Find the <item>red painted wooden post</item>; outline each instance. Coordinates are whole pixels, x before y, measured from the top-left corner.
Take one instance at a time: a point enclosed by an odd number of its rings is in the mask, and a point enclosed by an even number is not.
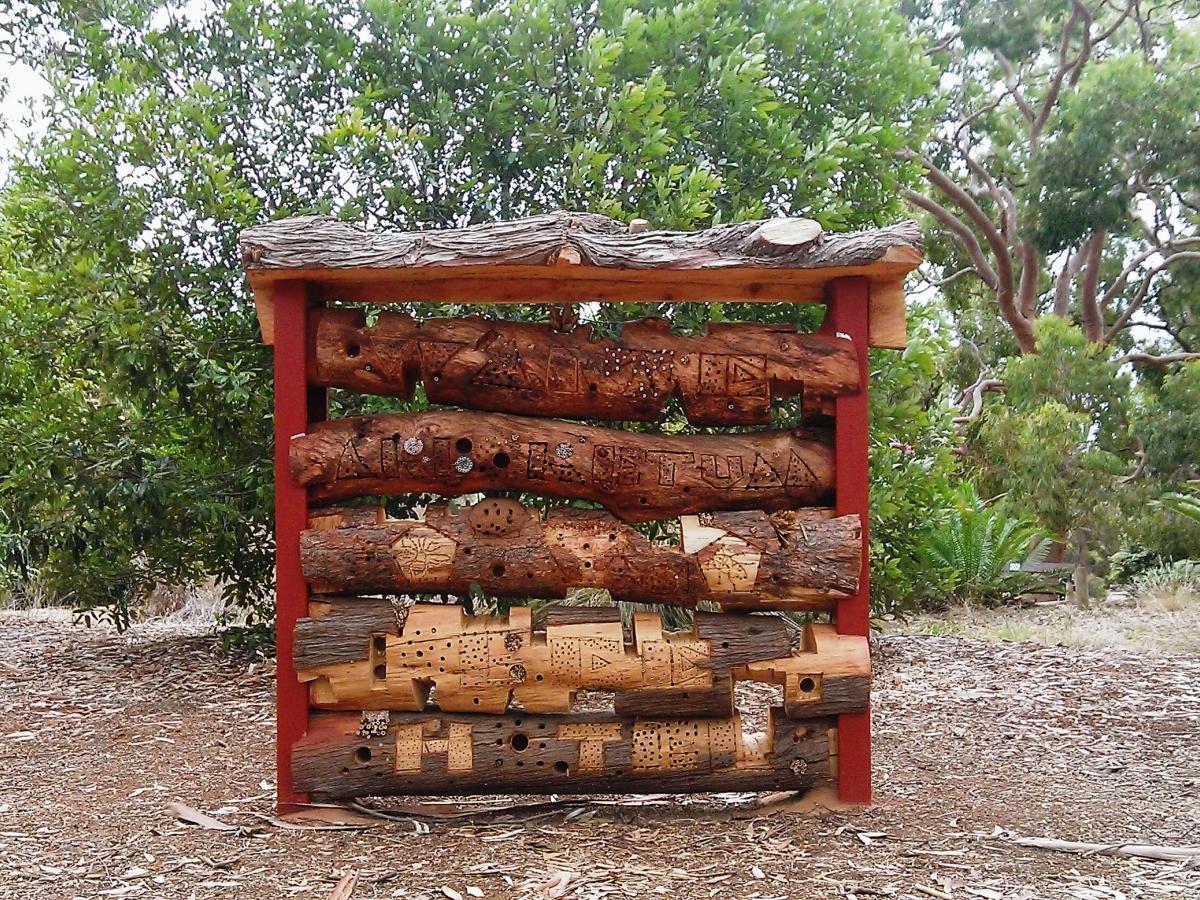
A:
[[[823,329],[841,333],[853,340],[858,351],[862,389],[858,394],[838,397],[836,401],[835,460],[836,511],[839,515],[858,513],[862,521],[863,559],[858,593],[839,602],[835,613],[838,633],[869,635],[868,486],[868,369],[867,365],[869,281],[862,277],[847,277],[832,281],[827,292],[828,309]],[[871,735],[869,711],[838,715],[838,772],[839,798],[846,803],[871,803]]]
[[[276,590],[277,746],[277,805],[280,812],[287,812],[308,801],[308,796],[292,789],[291,747],[308,729],[308,699],[306,687],[298,680],[293,664],[293,633],[296,621],[307,614],[308,589],[301,572],[300,535],[307,525],[308,507],[306,490],[294,484],[288,467],[288,452],[291,435],[306,432],[309,423],[325,417],[325,390],[308,388],[306,370],[308,290],[304,281],[286,281],[274,286],[274,399]]]

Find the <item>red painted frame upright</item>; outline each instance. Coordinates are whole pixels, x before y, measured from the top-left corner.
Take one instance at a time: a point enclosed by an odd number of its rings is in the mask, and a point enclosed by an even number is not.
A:
[[[293,790],[291,748],[307,731],[309,712],[307,687],[298,679],[293,663],[293,638],[296,621],[307,615],[308,589],[300,567],[300,534],[307,527],[308,505],[306,489],[295,484],[289,472],[288,452],[291,436],[306,432],[309,425],[326,417],[326,390],[308,386],[307,366],[309,290],[304,280],[280,282],[274,287],[274,422],[276,578],[277,802],[280,813],[296,810],[308,802],[308,795]],[[858,354],[862,389],[856,394],[836,398],[835,482],[837,514],[859,514],[862,522],[863,559],[858,593],[839,601],[834,618],[840,634],[869,635],[868,489],[868,397],[869,281],[861,276],[834,279],[827,287],[824,330],[851,338]],[[871,803],[871,731],[869,711],[838,716],[838,793],[843,802]]]
[[[855,514],[860,515],[863,549],[858,593],[839,601],[834,615],[838,633],[870,636],[869,538],[868,399],[869,281],[861,276],[832,280],[827,289],[827,310],[823,330],[844,335],[852,340],[858,355],[861,388],[859,393],[837,397],[835,416],[835,477],[836,511],[838,515]],[[840,714],[838,718],[838,797],[844,802],[866,804],[872,801],[870,711]]]
[[[300,534],[307,527],[308,509],[307,489],[296,484],[290,474],[288,455],[291,436],[307,432],[309,424],[326,418],[326,390],[308,386],[307,365],[309,290],[306,283],[300,280],[281,282],[274,289],[274,454],[275,476],[276,607],[276,719],[277,805],[280,813],[293,811],[309,801],[308,795],[293,790],[291,748],[307,732],[309,711],[308,688],[298,679],[293,663],[293,641],[296,622],[308,614],[308,588],[301,571]]]

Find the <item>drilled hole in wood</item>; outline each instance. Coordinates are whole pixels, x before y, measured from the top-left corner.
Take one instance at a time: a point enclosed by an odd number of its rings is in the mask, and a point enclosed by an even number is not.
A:
[[[813,691],[815,687],[815,682],[813,678],[809,677],[805,677],[800,681],[799,686],[801,691],[807,693]]]
[[[498,578],[504,575],[505,571],[505,567],[501,563],[496,563],[491,567],[491,571],[493,576]]]
[[[386,652],[386,638],[382,636],[377,636],[373,638],[373,648],[376,652],[381,653]]]
[[[346,355],[351,358],[359,357],[361,350],[359,345],[354,343],[346,345]]]
[[[462,454],[465,454],[470,452],[473,446],[472,441],[466,437],[462,437],[456,441],[455,447],[458,452]]]
[[[374,677],[379,680],[385,679],[387,672],[385,663],[374,666]]]
[[[355,749],[354,754],[355,760],[360,763],[368,763],[372,758],[372,752],[370,748],[365,746],[361,746]]]
[[[493,458],[493,464],[499,469],[504,469],[508,467],[511,461],[509,455],[502,451],[495,454]]]
[[[555,771],[561,774],[565,774],[568,772],[569,768],[568,764],[564,761],[561,760],[554,763],[554,767]]]

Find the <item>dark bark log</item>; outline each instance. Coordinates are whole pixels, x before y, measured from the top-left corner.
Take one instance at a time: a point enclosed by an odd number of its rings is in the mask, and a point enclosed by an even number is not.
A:
[[[616,716],[627,719],[698,718],[727,718],[735,715],[732,680],[728,678],[715,679],[712,687],[696,688],[681,687],[658,689],[639,689],[619,692],[614,696],[613,708]]]
[[[386,722],[353,713],[315,713],[308,732],[293,748],[293,779],[295,790],[309,792],[315,801],[393,794],[406,794],[702,792],[804,789],[835,771],[835,729],[831,720],[817,719],[797,724],[772,711],[767,734],[745,736],[739,719],[622,720],[604,713],[548,717],[517,713],[501,716],[430,713],[391,713]]]
[[[598,502],[626,521],[634,522],[709,510],[768,509],[828,503],[832,498],[834,463],[830,430],[800,428],[787,432],[681,436],[639,433],[491,413],[429,412],[335,420],[315,425],[310,433],[292,438],[291,473],[317,503],[359,496],[428,492],[452,495],[498,490],[521,491]]]
[[[616,711],[623,716],[727,716],[733,713],[731,678],[781,684],[787,715],[802,718],[866,709],[869,701],[870,662],[867,638],[837,635],[830,625],[809,625],[803,652],[791,653],[785,623],[777,617],[730,614],[699,614],[693,630],[664,635],[658,613],[637,612],[631,637],[606,608],[580,608],[569,616],[552,614],[544,632],[533,631],[529,608],[515,607],[506,617],[466,616],[457,605],[415,604],[402,625],[370,599],[331,598],[313,605],[317,618],[301,620],[296,631],[296,660],[301,680],[309,683],[312,703],[319,708],[425,710],[432,688],[442,711],[502,713],[516,700],[529,713],[565,713],[572,709],[578,690],[613,691]],[[375,612],[356,615],[347,611],[358,603]],[[367,630],[373,613],[375,630]]]
[[[463,513],[440,503],[427,508],[424,521],[387,520],[377,523],[325,528],[337,518],[323,515],[320,528],[310,528],[301,535],[302,570],[316,593],[380,592],[465,594],[473,583],[498,596],[559,599],[574,587],[594,587],[608,590],[614,599],[688,606],[707,600],[734,609],[824,609],[857,590],[861,561],[860,523],[857,515],[826,519],[783,512],[771,518],[762,512],[713,513],[682,519],[682,547],[656,544],[603,511],[555,507],[543,521],[539,513],[509,499],[485,499]]]
[[[569,615],[553,614],[544,631],[534,633],[530,609],[516,606],[506,617],[466,616],[458,605],[415,604],[403,620],[384,618],[374,601],[333,597],[315,606],[319,617],[301,620],[295,634],[297,667],[301,680],[311,683],[311,702],[320,708],[423,710],[433,686],[442,711],[503,713],[515,698],[526,710],[544,713],[570,711],[579,690],[623,691],[680,689],[697,693],[693,716],[717,701],[699,699],[701,693],[724,688],[726,699],[722,715],[732,712],[730,676],[735,667],[785,658],[790,652],[789,635],[781,618],[737,614],[705,615],[691,631],[664,634],[658,612],[635,612],[631,641],[627,642],[620,618],[605,608],[580,608]],[[354,615],[344,609],[362,603],[374,610],[376,630],[365,631],[372,614]],[[719,630],[711,626],[715,619],[722,619]]]
[[[470,317],[419,322],[406,315],[385,313],[369,328],[362,310],[325,308],[311,311],[309,374],[313,384],[409,398],[419,382],[432,403],[519,414],[627,421],[651,421],[660,416],[669,397],[678,396],[688,420],[701,425],[768,424],[772,399],[804,394],[806,405],[859,389],[858,359],[850,340],[818,334],[799,334],[793,326],[711,322],[707,336],[672,336],[669,322],[653,319],[626,323],[618,340],[594,340],[587,324],[565,333],[547,325]]]
[[[784,710],[789,717],[799,719],[867,709],[870,701],[871,665],[868,639],[862,636],[837,634],[835,626],[825,624],[809,624],[805,630],[803,651],[780,659],[763,662],[752,662],[734,672],[735,679],[776,683],[784,686]]]

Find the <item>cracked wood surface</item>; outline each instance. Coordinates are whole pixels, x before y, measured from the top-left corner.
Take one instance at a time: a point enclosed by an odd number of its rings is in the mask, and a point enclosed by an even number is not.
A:
[[[852,341],[830,335],[798,333],[792,325],[709,322],[705,335],[675,336],[667,319],[648,319],[624,323],[616,339],[594,338],[588,324],[564,332],[543,324],[473,317],[416,320],[406,314],[384,313],[368,327],[363,309],[326,308],[310,311],[309,379],[314,385],[411,398],[419,382],[431,403],[528,415],[646,422],[658,418],[670,396],[678,397],[689,422],[700,425],[768,424],[773,400],[803,394],[806,407],[831,407],[830,398],[859,390],[858,360]]]
[[[454,229],[405,232],[374,232],[325,216],[296,217],[254,226],[240,234],[242,260],[254,291],[265,341],[273,343],[274,318],[271,285],[280,280],[300,279],[310,282],[315,299],[380,302],[417,300],[477,303],[536,302],[823,301],[825,285],[837,277],[862,276],[871,281],[872,346],[904,346],[904,276],[922,261],[921,235],[914,221],[856,233],[825,234],[796,220],[778,219],[723,225],[697,232],[647,231],[631,233],[626,225],[600,215],[561,211],[533,217]]]
[[[624,521],[635,522],[714,510],[775,509],[828,504],[833,498],[834,452],[830,428],[800,427],[785,431],[706,435],[671,435],[602,428],[553,419],[536,419],[497,413],[439,411],[349,418],[317,423],[307,434],[293,436],[290,451],[291,474],[317,504],[354,497],[426,492],[452,496],[489,491],[520,491],[600,503]]]
[[[733,609],[825,610],[857,590],[861,561],[861,527],[857,515],[826,518],[827,511],[784,512],[771,517],[758,510],[683,517],[680,545],[657,544],[603,511],[559,507],[545,516],[510,499],[486,498],[463,513],[440,503],[427,508],[424,521],[387,519],[381,510],[355,510],[347,516],[336,510],[315,512],[300,540],[303,573],[315,593],[385,592],[466,594],[473,583],[497,597],[562,598],[572,588],[589,587],[607,590],[614,599],[694,607],[705,600]]]

